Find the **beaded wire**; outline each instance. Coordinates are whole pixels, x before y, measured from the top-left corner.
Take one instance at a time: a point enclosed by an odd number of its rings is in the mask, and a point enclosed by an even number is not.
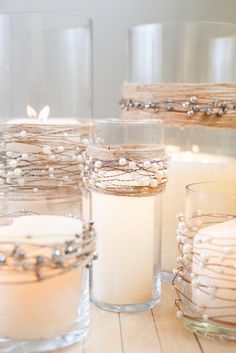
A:
[[[213,322],[217,324],[226,324],[232,326],[236,326],[236,299],[228,298],[227,294],[232,291],[236,291],[236,288],[230,288],[229,283],[235,283],[236,273],[236,240],[231,238],[217,237],[217,242],[208,234],[201,235],[201,229],[212,224],[216,224],[229,220],[234,219],[235,215],[207,214],[202,214],[201,211],[196,211],[192,218],[186,221],[182,213],[177,215],[178,222],[177,236],[178,246],[180,254],[177,259],[178,267],[173,271],[174,277],[172,283],[177,295],[175,302],[177,309],[177,317],[182,318],[198,320],[205,322]],[[204,295],[208,300],[214,304],[214,298],[218,301],[217,306],[211,306],[199,304],[194,298],[192,294],[193,288]],[[209,280],[211,280],[223,283],[220,285],[211,285]],[[225,296],[219,295],[221,290],[226,291]],[[198,274],[193,271],[194,265],[196,269],[200,269]],[[224,245],[225,240],[231,243],[229,245]],[[214,312],[218,314],[210,314]],[[213,257],[212,253],[216,254]],[[221,311],[228,311],[223,313]],[[235,260],[234,264],[231,263]]]

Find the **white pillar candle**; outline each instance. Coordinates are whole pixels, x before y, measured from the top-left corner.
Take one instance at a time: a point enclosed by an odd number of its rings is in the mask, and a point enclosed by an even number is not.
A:
[[[80,268],[76,268],[57,276],[39,281],[35,281],[35,274],[30,271],[25,270],[20,274],[13,271],[5,271],[2,266],[0,270],[0,315],[2,319],[0,323],[0,337],[18,340],[25,339],[37,339],[64,334],[73,329],[78,317],[78,310],[80,306],[81,278],[82,274]],[[82,231],[82,222],[79,220],[61,216],[23,216],[15,219],[12,225],[0,227],[0,241],[4,240],[21,243],[23,241],[28,243],[52,245],[63,243]],[[33,255],[38,255],[51,256],[48,248],[45,250],[41,248],[37,247]],[[32,238],[25,238],[30,235]],[[48,271],[56,271],[52,269]]]
[[[161,214],[162,194],[144,197],[118,196],[92,191],[92,216],[96,230],[97,240],[97,248],[98,258],[94,264],[93,277],[93,297],[99,302],[107,304],[120,305],[138,304],[150,301],[153,297],[154,283],[158,279],[153,276],[160,264],[154,262],[159,260],[158,252],[160,248],[160,240]]]
[[[185,205],[185,187],[189,184],[197,182],[218,181],[226,180],[228,181],[236,180],[236,159],[232,157],[202,153],[194,153],[190,151],[184,152],[173,152],[169,170],[168,183],[163,198],[163,216],[162,239],[162,271],[172,272],[172,271],[176,266],[176,259],[178,255],[176,236],[177,223],[176,214],[182,211]]]
[[[210,318],[236,323],[236,236],[236,219],[205,227],[198,232],[195,237],[193,247],[192,282],[192,299],[195,304],[195,310],[202,314],[205,319]]]

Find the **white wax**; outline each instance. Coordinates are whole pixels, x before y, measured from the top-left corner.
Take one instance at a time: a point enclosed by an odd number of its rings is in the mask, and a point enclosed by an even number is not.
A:
[[[6,122],[8,124],[16,125],[20,124],[25,125],[23,124],[42,125],[77,125],[79,124],[78,120],[69,118],[51,118],[51,117],[44,120],[40,120],[37,118],[29,118],[25,117],[27,118],[21,118],[11,119]]]
[[[194,242],[193,251],[195,254],[193,258],[192,273],[196,276],[195,281],[199,281],[199,287],[192,286],[192,299],[196,305],[207,307],[204,314],[210,317],[214,317],[221,316],[217,319],[236,323],[236,237],[236,219],[217,224],[201,229],[197,235]],[[200,266],[200,262],[208,256],[208,263],[204,266]],[[211,241],[206,243],[203,241],[209,237],[211,237]],[[202,241],[200,243],[195,240],[199,237]],[[230,315],[235,315],[234,317],[230,317]],[[211,294],[213,290],[214,295]]]
[[[96,230],[98,259],[93,263],[93,290],[92,295],[95,300],[102,303],[122,305],[143,303],[152,300],[154,281],[154,273],[158,271],[159,263],[158,251],[160,250],[161,200],[161,194],[153,196],[141,197],[115,196],[92,191],[92,216]]]
[[[218,181],[231,181],[236,180],[236,158],[226,156],[201,153],[195,153],[188,151],[190,152],[180,152],[172,154],[172,160],[170,166],[167,186],[163,196],[163,217],[162,240],[162,270],[170,272],[176,267],[176,258],[178,255],[176,236],[177,223],[176,214],[183,211],[185,208],[185,186],[189,184],[197,182]]]
[[[83,222],[80,220],[74,218],[61,216],[49,215],[39,215],[35,216],[32,215],[28,216],[16,217],[11,227],[11,231],[7,237],[21,238],[29,234],[33,238],[32,240],[37,242],[58,242],[60,243],[65,241],[65,239],[73,237],[76,234],[81,234],[83,227]],[[0,237],[7,227],[7,226],[0,228]]]
[[[3,278],[5,283],[9,279],[10,284],[0,284],[0,315],[3,319],[0,322],[0,337],[15,339],[35,339],[64,334],[74,326],[78,317],[78,311],[80,304],[81,278],[82,274],[79,268],[65,273],[50,279],[46,279],[38,282],[23,284],[13,284],[14,281],[20,277],[22,281],[33,277],[32,273],[25,271],[20,275],[13,272],[0,271],[0,283]],[[26,216],[17,218],[11,226],[5,226],[0,228],[0,239],[18,240],[23,237],[30,235],[34,238],[23,241],[38,243],[49,243],[56,244],[71,238],[76,233],[80,233],[82,228],[82,221],[61,216]],[[39,254],[44,250],[38,249]]]

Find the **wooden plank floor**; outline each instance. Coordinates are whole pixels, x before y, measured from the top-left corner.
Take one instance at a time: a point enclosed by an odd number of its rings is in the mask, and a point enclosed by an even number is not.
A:
[[[162,282],[162,297],[161,304],[152,310],[135,314],[120,314],[103,311],[91,305],[91,326],[89,336],[85,345],[76,345],[70,348],[58,351],[58,353],[236,353],[236,342],[231,342],[216,340],[210,340],[198,337],[185,329],[175,314],[174,302],[175,294],[169,282]]]

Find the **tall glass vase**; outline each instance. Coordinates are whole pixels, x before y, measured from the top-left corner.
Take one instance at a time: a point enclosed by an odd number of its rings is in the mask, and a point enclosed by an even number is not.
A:
[[[2,168],[0,180],[0,184],[15,190],[23,189],[32,190],[69,187],[80,187],[83,176],[83,159],[82,154],[89,141],[89,137],[92,127],[90,120],[92,109],[92,45],[91,20],[73,16],[32,13],[0,14],[0,112],[1,164]]]
[[[162,270],[170,273],[175,266],[177,254],[176,231],[176,213],[184,208],[184,189],[187,184],[194,182],[212,180],[236,180],[236,139],[234,102],[236,102],[235,90],[236,74],[235,64],[236,52],[236,25],[210,22],[184,22],[182,23],[150,24],[133,27],[129,31],[128,43],[129,47],[127,80],[123,87],[123,100],[121,104],[126,117],[139,116],[143,118],[153,115],[157,118],[163,118],[170,125],[166,127],[165,139],[166,147],[172,158],[168,187],[164,196],[163,215],[162,248]]]

